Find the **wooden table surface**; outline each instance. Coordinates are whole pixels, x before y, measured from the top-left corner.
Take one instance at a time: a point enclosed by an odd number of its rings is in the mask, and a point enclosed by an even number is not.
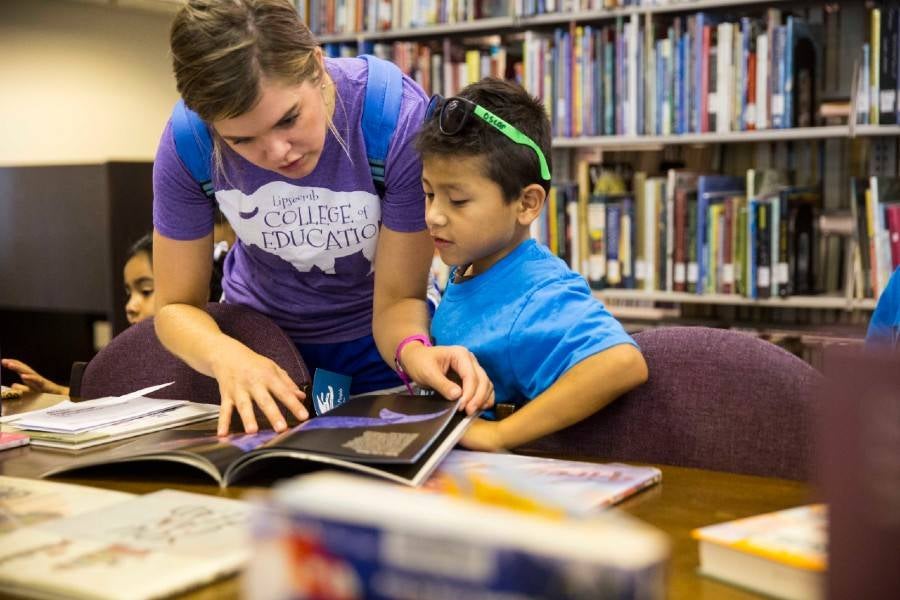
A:
[[[698,565],[697,542],[690,537],[690,531],[697,527],[813,502],[811,486],[801,482],[662,465],[657,465],[662,471],[662,482],[620,503],[619,508],[666,533],[672,545],[669,567],[668,597],[674,599],[699,599],[734,600],[761,597],[746,591],[700,576],[696,572]],[[191,476],[188,469],[176,471],[153,465],[134,463],[128,467],[115,469],[115,477],[97,476],[58,478],[54,480],[137,493],[146,493],[166,488],[238,498],[250,492],[264,492],[264,487],[236,486],[223,490],[202,475]],[[36,478],[52,467],[71,460],[77,455],[27,446],[0,452],[0,475]],[[240,597],[239,578],[233,577],[182,596],[192,600],[228,599]],[[43,395],[3,402],[3,415],[42,407],[59,401],[63,397]]]

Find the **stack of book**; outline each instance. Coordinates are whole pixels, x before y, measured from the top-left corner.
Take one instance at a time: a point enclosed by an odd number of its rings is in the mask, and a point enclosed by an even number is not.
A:
[[[218,405],[201,404],[180,400],[167,400],[150,398],[143,396],[166,386],[156,386],[118,397],[110,397],[77,402],[68,400],[44,409],[4,417],[0,419],[4,431],[24,432],[30,436],[32,445],[72,451],[77,451],[152,432],[206,420],[215,419],[218,415]]]

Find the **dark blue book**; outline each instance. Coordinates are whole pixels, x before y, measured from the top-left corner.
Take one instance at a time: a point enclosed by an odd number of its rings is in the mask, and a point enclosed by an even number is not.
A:
[[[703,294],[708,276],[709,260],[709,247],[707,218],[708,208],[711,202],[720,201],[731,195],[743,195],[746,189],[744,178],[720,175],[703,175],[697,179],[697,250],[698,272],[696,293]]]

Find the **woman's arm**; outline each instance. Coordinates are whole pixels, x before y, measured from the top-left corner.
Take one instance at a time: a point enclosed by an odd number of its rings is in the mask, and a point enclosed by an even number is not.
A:
[[[630,344],[620,344],[591,356],[573,366],[550,387],[524,406],[502,421],[477,420],[467,431],[459,443],[470,449],[492,451],[515,448],[581,421],[604,407],[619,396],[645,382],[648,376],[647,365],[639,350]]]
[[[287,426],[275,400],[283,404],[300,420],[308,419],[308,413],[302,405],[304,395],[283,369],[269,359],[254,352],[237,340],[224,334],[204,308],[208,298],[212,259],[212,234],[198,240],[182,241],[170,239],[154,231],[153,253],[156,309],[155,326],[157,335],[166,348],[200,373],[216,378],[222,398],[218,426],[218,435],[227,435],[233,409],[237,409],[246,431],[251,434],[259,430],[252,407],[257,404],[275,429],[282,432]]]
[[[429,318],[425,298],[430,266],[434,251],[433,243],[427,231],[401,233],[382,226],[379,237],[375,261],[375,284],[373,318],[373,334],[380,353],[386,362],[393,366],[395,350],[402,340],[411,335],[429,333]],[[420,343],[409,343],[403,349],[399,358],[404,371],[417,383],[432,388],[446,398],[460,401],[460,406],[470,413],[493,405],[493,385],[471,352],[459,346],[441,346],[430,348]],[[447,375],[451,369],[460,376],[461,387],[449,379]]]

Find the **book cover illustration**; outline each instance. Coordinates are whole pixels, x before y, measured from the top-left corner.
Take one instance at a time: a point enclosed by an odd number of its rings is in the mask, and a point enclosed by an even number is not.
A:
[[[616,463],[602,464],[544,458],[520,455],[454,450],[448,455],[425,485],[426,489],[528,512],[534,512],[553,517],[574,516],[579,517],[592,515],[661,480],[661,471],[653,467],[632,466]]]
[[[136,600],[162,597],[200,585],[236,571],[249,560],[249,506],[240,501],[172,490],[164,490],[144,496],[133,497],[93,511],[28,527],[20,527],[5,535],[0,552],[0,584],[5,592],[57,597]]]
[[[51,520],[75,515],[133,498],[131,494],[82,486],[49,482],[16,477],[0,476],[0,535],[8,533],[18,528],[37,524]]]

